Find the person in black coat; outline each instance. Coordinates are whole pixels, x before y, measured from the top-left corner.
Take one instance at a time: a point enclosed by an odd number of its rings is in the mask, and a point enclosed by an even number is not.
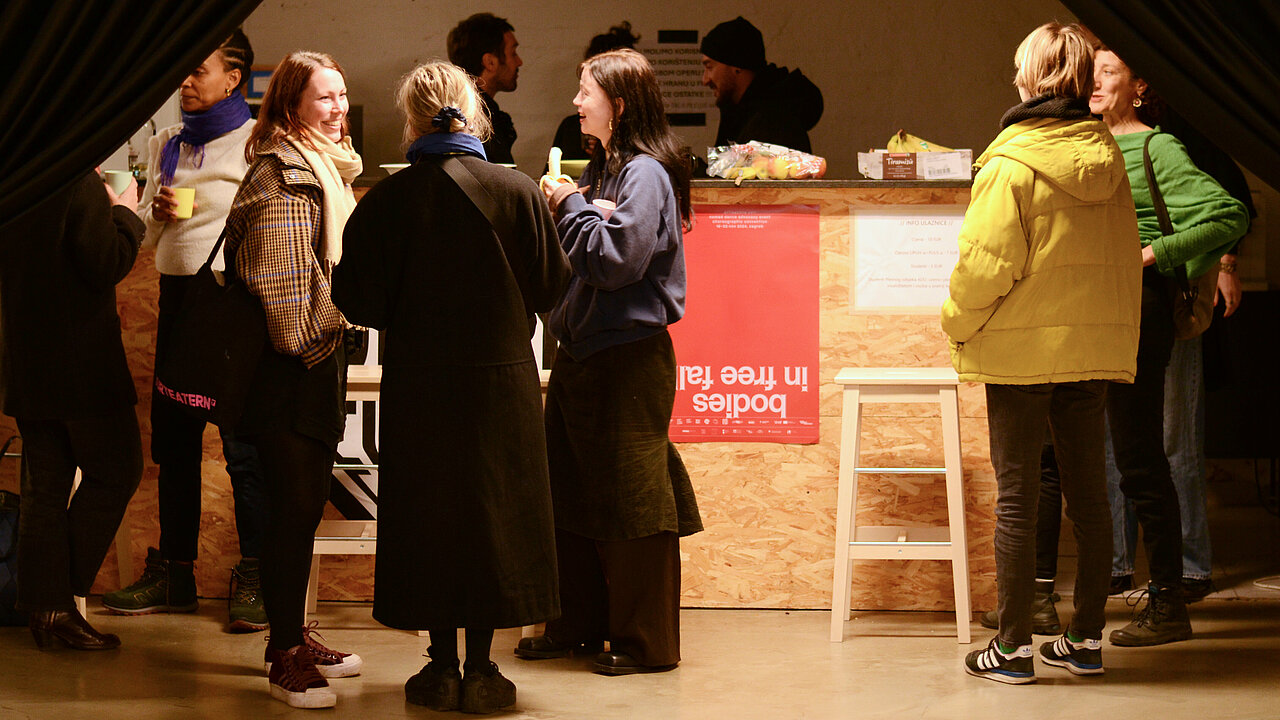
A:
[[[721,114],[715,146],[754,141],[774,144],[805,152],[812,152],[808,133],[821,118],[824,108],[822,93],[800,70],[790,70],[766,62],[762,34],[749,22],[741,16],[718,25],[705,35],[700,47],[704,69],[702,84],[711,89]]]
[[[538,372],[531,346],[532,315],[552,310],[570,276],[569,264],[559,246],[551,214],[535,183],[519,172],[486,162],[482,141],[490,131],[479,94],[464,70],[438,61],[419,67],[404,78],[397,97],[405,114],[411,166],[382,181],[364,196],[345,227],[343,260],[334,273],[331,297],[351,322],[386,331],[380,403],[379,531],[373,616],[381,623],[399,629],[430,631],[429,664],[405,684],[407,701],[443,711],[490,712],[515,703],[515,688],[488,658],[494,628],[531,625],[560,615],[551,499]],[[459,676],[457,628],[466,628],[465,676]],[[473,187],[468,191],[453,178],[455,172]]]
[[[135,182],[117,197],[93,172],[88,174],[0,228],[0,316],[4,345],[0,385],[4,393],[4,412],[16,419],[23,445],[18,563],[19,585],[18,608],[28,612],[32,635],[42,649],[55,640],[77,650],[105,650],[120,646],[118,636],[96,631],[77,611],[73,596],[87,596],[141,476],[142,462],[134,383],[124,353],[114,288],[131,270],[146,228],[132,210],[138,202]],[[77,467],[83,472],[80,486],[71,494]]]

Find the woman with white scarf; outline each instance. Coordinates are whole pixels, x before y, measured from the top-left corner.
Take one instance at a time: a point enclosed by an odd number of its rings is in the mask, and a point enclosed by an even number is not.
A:
[[[337,652],[322,646],[303,625],[305,596],[314,535],[326,503],[335,449],[343,431],[346,363],[343,342],[346,321],[330,299],[330,276],[342,253],[342,229],[355,204],[351,183],[363,167],[347,133],[348,103],[343,69],[327,54],[297,51],[284,58],[273,75],[245,150],[250,166],[227,219],[226,264],[263,303],[269,340],[249,392],[249,399],[237,431],[256,446],[263,465],[271,511],[262,567],[262,587],[271,633],[266,654],[272,696],[294,707],[331,707],[337,701],[325,678],[357,675],[363,661],[356,655]]]

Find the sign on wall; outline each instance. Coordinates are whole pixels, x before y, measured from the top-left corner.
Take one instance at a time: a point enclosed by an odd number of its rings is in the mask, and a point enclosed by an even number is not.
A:
[[[964,216],[964,206],[925,206],[913,205],[850,209],[851,258],[849,307],[851,312],[899,314],[926,314],[938,312],[948,295],[950,275],[958,259],[958,236]]]
[[[688,292],[685,317],[671,327],[678,365],[677,388],[670,433],[676,442],[715,441],[810,443],[818,442],[818,358],[819,324],[818,259],[819,215],[817,206],[697,205],[695,229],[685,235]]]

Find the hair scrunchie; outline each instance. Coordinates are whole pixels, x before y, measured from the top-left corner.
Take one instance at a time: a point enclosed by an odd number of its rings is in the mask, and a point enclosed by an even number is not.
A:
[[[462,121],[464,128],[468,122],[466,117],[458,108],[451,106],[444,106],[432,119],[432,125],[443,130],[449,130],[453,120]]]

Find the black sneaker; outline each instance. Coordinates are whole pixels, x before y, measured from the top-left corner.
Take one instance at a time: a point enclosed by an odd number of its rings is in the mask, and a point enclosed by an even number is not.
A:
[[[499,672],[498,666],[490,661],[479,667],[463,665],[466,672],[461,684],[461,695],[459,707],[463,713],[487,714],[515,704],[516,700],[516,686]]]
[[[1151,582],[1146,591],[1132,594],[1127,601],[1130,605],[1137,605],[1132,622],[1110,634],[1110,643],[1119,646],[1152,646],[1190,639],[1192,635],[1192,630],[1184,601],[1178,589],[1163,588]]]
[[[1043,662],[1048,665],[1065,668],[1072,673],[1078,675],[1099,675],[1104,673],[1101,657],[1101,639],[1084,639],[1078,643],[1072,642],[1065,634],[1055,641],[1044,643],[1040,646],[1039,653]]]
[[[1059,635],[1063,630],[1057,613],[1055,603],[1061,599],[1060,595],[1056,593],[1042,593],[1036,592],[1033,603],[1032,632],[1038,635]],[[979,619],[982,626],[991,629],[999,630],[998,616],[995,610],[983,613]]]
[[[1133,589],[1133,575],[1111,575],[1109,590],[1108,594],[1112,596],[1122,594]]]
[[[1182,584],[1184,602],[1188,604],[1198,602],[1218,590],[1210,578],[1189,578],[1183,577]]]
[[[404,687],[407,702],[441,712],[453,711],[459,709],[461,701],[461,688],[462,678],[456,658],[452,663],[446,663],[431,661],[419,672],[407,680]]]
[[[1017,647],[1012,654],[1007,655],[1000,650],[997,638],[993,637],[986,648],[968,653],[965,658],[965,669],[967,673],[976,677],[982,677],[1008,684],[1027,684],[1036,682],[1031,644]]]

